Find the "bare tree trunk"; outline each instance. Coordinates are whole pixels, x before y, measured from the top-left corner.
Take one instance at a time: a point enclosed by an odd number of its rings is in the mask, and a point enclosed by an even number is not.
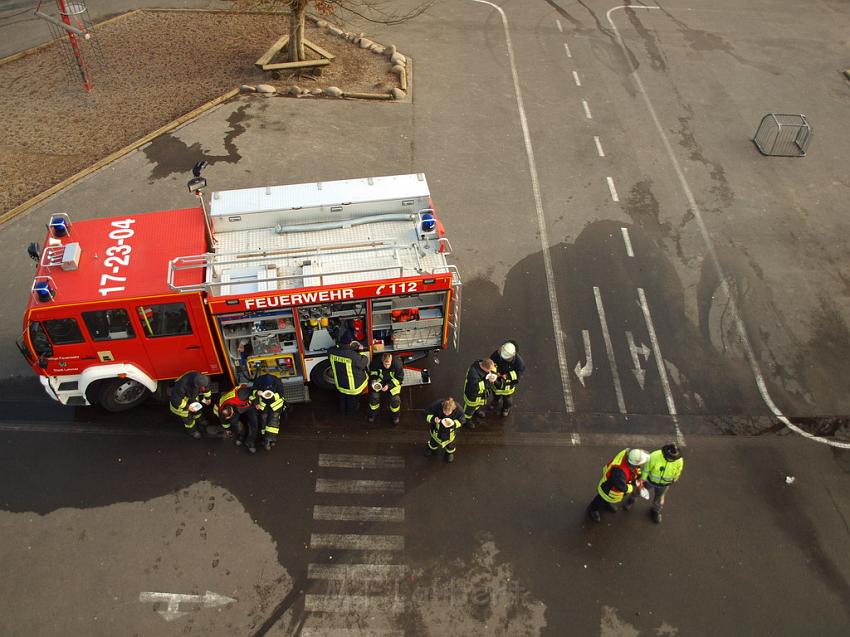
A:
[[[304,36],[305,16],[308,0],[290,0],[290,6],[289,29],[289,41],[287,46],[288,58],[289,62],[302,61],[306,59],[303,40]]]

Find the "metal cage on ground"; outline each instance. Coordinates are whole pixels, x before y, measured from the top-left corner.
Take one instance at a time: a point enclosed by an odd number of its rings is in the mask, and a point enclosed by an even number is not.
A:
[[[803,114],[787,114],[769,113],[763,117],[753,139],[756,146],[763,155],[770,156],[799,157],[805,155],[813,134],[813,129]]]

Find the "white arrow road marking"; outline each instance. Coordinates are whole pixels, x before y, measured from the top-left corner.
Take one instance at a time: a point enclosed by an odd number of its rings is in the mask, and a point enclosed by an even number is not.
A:
[[[593,366],[591,346],[589,331],[587,330],[582,330],[582,334],[584,343],[586,362],[584,366],[582,366],[580,360],[576,365],[574,371],[584,388],[585,384],[585,378],[590,376],[593,372]]]
[[[642,355],[646,362],[651,354],[650,349],[642,343],[640,347],[636,347],[633,335],[629,330],[625,332],[634,368],[632,370],[641,389],[644,390],[645,380],[645,370],[641,367],[640,356]]]
[[[139,596],[139,601],[143,603],[148,603],[167,602],[167,608],[163,610],[158,610],[165,620],[169,622],[189,613],[179,610],[179,604],[184,603],[192,603],[199,604],[207,608],[226,605],[238,601],[232,598],[209,591],[206,591],[205,595],[193,595],[172,593],[152,592],[141,592]]]
[[[611,368],[612,378],[617,400],[619,410],[621,414],[626,414],[626,408],[614,353],[613,347],[608,328],[600,291],[598,287],[594,287],[593,289],[601,327],[603,332],[603,337],[609,362]]]

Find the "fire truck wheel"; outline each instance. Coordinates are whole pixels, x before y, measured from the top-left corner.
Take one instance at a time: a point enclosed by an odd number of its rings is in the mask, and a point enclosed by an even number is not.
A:
[[[105,409],[112,412],[125,411],[137,406],[146,400],[150,394],[148,389],[136,381],[129,378],[108,380],[103,382],[98,389],[98,402]]]
[[[335,386],[330,361],[324,360],[317,364],[310,372],[310,381],[313,387],[330,391],[335,390]]]

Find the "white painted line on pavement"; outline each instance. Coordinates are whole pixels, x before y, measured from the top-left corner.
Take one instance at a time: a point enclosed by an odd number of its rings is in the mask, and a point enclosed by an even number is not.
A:
[[[564,42],[564,46],[566,54],[568,58],[572,58],[571,51],[569,47],[568,43]]]
[[[395,613],[402,612],[405,606],[403,598],[392,596],[366,595],[328,595],[306,594],[305,599],[305,611],[311,612],[344,613],[388,612]],[[368,628],[365,632],[359,631],[349,635],[369,635],[373,634]],[[322,631],[321,635],[328,635]]]
[[[634,254],[629,234],[628,228],[624,227],[621,227],[621,230],[626,250],[627,256],[633,258]]]
[[[638,293],[641,307],[645,320],[663,389],[669,413],[673,420],[678,444],[684,445],[684,439],[678,423],[677,413],[663,358],[661,352],[659,344],[644,290],[638,287]]]
[[[580,434],[574,432],[570,434],[570,441],[573,446],[577,446],[581,445],[581,438]]]
[[[582,103],[585,114],[587,119],[592,119],[592,115],[587,101],[582,99]]]
[[[556,24],[559,31],[559,32],[563,33],[563,28],[561,23],[559,19],[556,19]]]
[[[314,505],[313,519],[318,520],[348,521],[393,522],[403,522],[405,517],[403,507],[381,507],[359,506],[336,506]]]
[[[376,581],[401,579],[405,577],[408,569],[406,565],[383,564],[344,563],[338,564],[316,564],[310,563],[308,567],[308,579],[361,581],[365,580]]]
[[[770,395],[743,322],[735,299],[731,293],[725,273],[721,265],[712,240],[704,221],[701,210],[697,204],[687,180],[645,88],[636,69],[632,67],[632,76],[641,94],[673,166],[681,187],[688,201],[690,211],[693,213],[722,290],[728,302],[730,316],[732,316],[757,386],[763,400],[777,419],[794,432],[804,437],[817,442],[839,448],[850,449],[850,443],[827,439],[810,433],[793,424],[779,409]],[[621,5],[608,10],[606,14],[607,19],[615,33],[618,42],[625,55],[625,59],[629,60],[629,53],[618,30],[610,15],[614,10],[626,8],[637,9],[659,9],[659,7],[628,5]]]
[[[626,409],[620,380],[612,343],[608,329],[607,322],[603,305],[600,291],[598,287],[593,288],[598,313],[609,362],[611,369],[613,383],[619,410],[621,414],[626,414]]]
[[[298,634],[302,637],[404,637],[405,633],[403,629],[372,628],[342,628],[308,627],[304,626]]]
[[[333,479],[317,478],[316,483],[316,493],[368,494],[388,493],[399,494],[404,494],[404,481],[398,481],[348,480],[346,479]]]
[[[570,373],[565,346],[565,336],[563,332],[552,264],[547,227],[543,209],[542,199],[529,128],[521,92],[518,73],[506,15],[502,8],[487,0],[471,0],[474,2],[487,5],[493,8],[499,13],[503,26],[513,82],[528,163],[535,206],[539,236],[541,244],[551,316],[553,325],[554,339],[566,411],[571,414],[575,410],[570,381]]]
[[[319,454],[319,466],[330,468],[349,468],[372,469],[404,469],[405,465],[403,456],[377,455],[332,454]]]
[[[605,153],[604,152],[601,144],[600,139],[598,136],[594,136],[594,139],[597,150],[599,157],[605,157]]]
[[[575,82],[576,86],[581,87],[581,82],[578,74],[575,70],[573,71],[572,72],[573,78]]]
[[[607,181],[610,193],[613,201],[615,202],[619,202],[618,194],[615,187],[614,182],[612,177],[608,176]]]
[[[311,534],[310,545],[312,549],[325,548],[345,550],[404,551],[404,537],[399,535],[377,535],[355,534]]]

